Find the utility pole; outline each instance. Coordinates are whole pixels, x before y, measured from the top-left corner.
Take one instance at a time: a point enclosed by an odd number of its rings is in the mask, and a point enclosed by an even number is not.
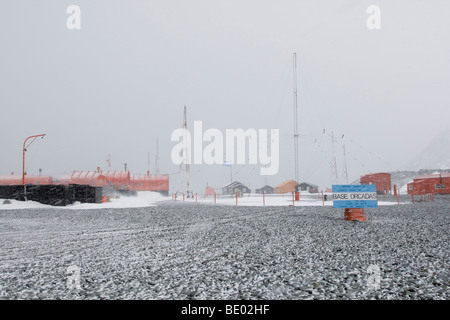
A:
[[[230,183],[231,185],[233,181],[232,172],[232,165],[230,165]]]
[[[298,98],[297,89],[297,68],[296,53],[294,53],[293,56],[293,70],[294,68],[293,77],[293,96],[294,118],[294,161],[295,175],[295,179],[296,183],[299,183],[299,165],[298,160],[299,162],[298,151],[298,111],[297,102]]]

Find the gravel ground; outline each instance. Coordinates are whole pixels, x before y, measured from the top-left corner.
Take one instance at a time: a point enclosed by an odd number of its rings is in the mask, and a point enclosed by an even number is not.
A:
[[[56,209],[0,210],[0,299],[270,299],[449,299],[450,251],[450,203],[449,198],[440,198],[433,202],[380,207],[376,209],[366,209],[367,222],[350,222],[343,219],[343,210],[325,207],[239,207],[184,204],[170,202],[147,208],[84,210],[75,211]],[[72,268],[79,269],[79,289],[69,286],[75,283]]]

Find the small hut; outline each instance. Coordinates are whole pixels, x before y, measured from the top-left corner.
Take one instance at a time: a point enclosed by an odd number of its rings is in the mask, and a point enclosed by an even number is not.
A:
[[[251,193],[251,191],[248,187],[241,183],[237,181],[235,181],[223,187],[222,188],[222,194],[225,195],[233,195],[237,192],[242,193]]]
[[[274,193],[274,189],[273,187],[269,185],[266,185],[258,189],[255,190],[256,194],[264,194],[262,193],[268,194],[272,194]]]
[[[318,186],[310,183],[302,182],[296,186],[296,191],[307,191],[310,193],[318,193]]]

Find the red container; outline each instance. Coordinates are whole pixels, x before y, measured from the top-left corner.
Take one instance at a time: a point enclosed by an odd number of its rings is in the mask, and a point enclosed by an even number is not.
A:
[[[345,208],[344,218],[345,220],[352,221],[363,221],[361,222],[367,221],[367,217],[366,216],[363,208],[347,208],[346,210]]]

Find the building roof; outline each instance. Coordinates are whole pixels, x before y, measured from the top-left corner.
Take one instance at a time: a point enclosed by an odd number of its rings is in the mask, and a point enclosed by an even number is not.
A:
[[[265,186],[258,188],[256,190],[271,189],[273,190],[275,188],[269,185],[265,185]]]
[[[419,176],[415,178],[414,177],[414,181],[427,179],[444,178],[450,178],[450,173],[440,173],[442,174],[436,173],[438,174],[431,174]]]
[[[293,180],[288,180],[284,181],[275,187],[278,188],[288,185],[292,185],[293,184],[298,185],[298,183]]]
[[[376,176],[391,176],[391,174],[389,173],[381,172],[379,173],[371,173],[361,176],[361,178],[373,177]]]
[[[298,185],[308,185],[309,186],[318,188],[318,186],[307,182],[303,182]]]
[[[248,187],[240,182],[236,181],[233,181],[233,182],[227,185],[223,186],[223,188],[231,188],[229,187],[233,188],[235,187],[242,186],[248,188]]]
[[[298,184],[296,181],[292,180],[286,180],[278,185],[274,188],[274,192],[279,194],[282,193],[294,192],[296,187]]]

